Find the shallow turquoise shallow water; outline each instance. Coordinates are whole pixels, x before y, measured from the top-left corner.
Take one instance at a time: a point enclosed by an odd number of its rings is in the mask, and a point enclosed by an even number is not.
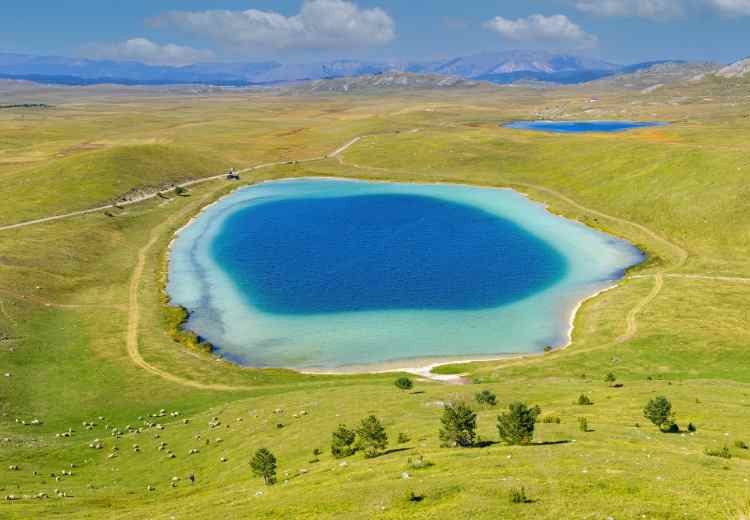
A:
[[[168,291],[173,301],[192,311],[187,327],[215,344],[225,357],[246,365],[320,369],[394,363],[400,366],[420,365],[419,360],[454,357],[467,358],[543,350],[546,345],[557,346],[567,343],[572,311],[582,299],[613,284],[626,268],[643,260],[640,252],[628,243],[556,216],[512,190],[449,185],[394,184],[322,179],[302,179],[266,183],[239,190],[208,208],[176,237],[171,253]]]

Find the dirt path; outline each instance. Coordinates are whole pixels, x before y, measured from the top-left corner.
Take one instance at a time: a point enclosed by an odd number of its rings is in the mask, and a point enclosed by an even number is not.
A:
[[[142,356],[139,349],[139,326],[140,312],[139,291],[149,251],[158,241],[163,231],[194,211],[194,205],[189,205],[152,229],[147,243],[139,250],[137,262],[130,281],[128,297],[128,323],[126,337],[126,346],[128,355],[135,365],[150,373],[173,383],[202,390],[223,391],[237,391],[248,390],[252,387],[202,383],[181,377],[149,364]],[[657,296],[663,287],[665,276],[678,276],[689,278],[746,281],[750,282],[750,279],[722,277],[706,277],[699,275],[680,275],[667,273],[684,265],[688,257],[688,252],[643,225],[584,206],[555,190],[535,184],[509,181],[509,185],[527,187],[552,196],[583,212],[614,222],[630,226],[639,230],[654,240],[661,243],[674,252],[677,261],[671,266],[664,268],[654,274],[654,286],[647,296],[642,299],[627,315],[625,333],[616,341],[624,342],[633,338],[637,331],[637,317]],[[329,158],[337,158],[340,163],[353,168],[404,174],[410,172],[363,166],[345,162],[342,157],[343,153],[352,146],[368,136],[361,136],[353,139],[327,156],[304,159],[296,161],[282,161],[263,164],[240,170],[241,173],[288,164],[318,161]],[[115,204],[59,215],[7,226],[0,226],[0,231],[18,228],[96,212],[115,207]],[[175,190],[174,189],[158,192],[122,203],[117,206],[135,204]],[[226,178],[223,174],[179,184],[185,187]],[[204,194],[200,201],[209,200],[221,187]]]
[[[140,203],[175,191],[178,187],[185,188],[218,180],[226,179],[226,174],[218,175],[180,183],[168,189],[158,191],[129,200],[77,211],[13,224],[0,226],[0,231],[5,231],[84,215]],[[246,173],[257,170],[284,165],[321,161],[331,157],[337,157],[365,136],[360,136],[351,140],[327,156],[318,156],[304,159],[270,162],[242,169],[237,173]]]
[[[165,229],[175,224],[178,220],[186,217],[196,209],[193,205],[188,205],[182,210],[174,214],[151,230],[148,242],[138,251],[138,258],[130,282],[128,296],[129,300],[128,307],[128,323],[126,337],[126,346],[128,355],[135,365],[154,375],[171,382],[181,385],[203,390],[228,391],[237,391],[249,389],[249,387],[238,387],[219,384],[206,384],[180,377],[149,364],[142,356],[140,352],[138,339],[139,333],[140,306],[138,293],[140,288],[147,257],[150,250],[156,243]],[[202,197],[201,201],[208,201],[221,188],[218,188],[209,192]]]
[[[203,390],[220,391],[240,391],[253,389],[252,387],[202,383],[181,377],[149,364],[142,356],[139,349],[138,333],[140,314],[139,291],[148,253],[159,239],[164,229],[168,228],[194,211],[194,206],[190,205],[177,213],[173,214],[166,220],[152,229],[147,243],[139,250],[136,267],[134,268],[130,283],[128,297],[128,324],[126,336],[126,347],[128,355],[135,365],[158,377],[177,384]],[[280,165],[323,160],[328,157],[317,157],[296,161],[287,161],[264,164],[244,169],[241,173]],[[361,137],[357,137],[336,150],[329,156],[334,157],[342,153],[361,139]],[[221,187],[209,192],[202,197],[201,201],[209,201]],[[204,179],[199,182],[204,182],[226,177],[223,175],[218,177]],[[197,184],[197,180],[191,184]]]

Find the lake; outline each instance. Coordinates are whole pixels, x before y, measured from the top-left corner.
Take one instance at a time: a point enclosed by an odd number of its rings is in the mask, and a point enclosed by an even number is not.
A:
[[[669,123],[659,122],[606,121],[517,121],[503,126],[507,128],[558,133],[591,133],[602,132],[606,133],[619,132],[630,130],[653,127],[667,126]]]
[[[539,352],[546,346],[561,346],[568,343],[572,313],[582,299],[613,285],[627,268],[642,261],[643,255],[629,243],[549,213],[543,206],[512,190],[450,185],[401,184],[320,179],[301,179],[263,183],[238,190],[207,208],[175,237],[170,254],[168,291],[173,301],[191,312],[187,327],[213,343],[224,357],[247,366],[326,370],[356,367],[417,366],[428,360],[481,358],[520,352]]]

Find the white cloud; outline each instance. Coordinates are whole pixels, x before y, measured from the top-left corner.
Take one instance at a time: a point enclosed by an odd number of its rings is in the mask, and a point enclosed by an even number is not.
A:
[[[244,11],[214,10],[193,12],[185,11],[168,12],[148,21],[152,27],[173,26],[189,33],[209,37],[227,46],[252,47],[267,47],[279,49],[335,49],[362,46],[383,45],[395,39],[394,22],[382,8],[363,9],[346,0],[305,0],[299,13],[292,16],[286,16],[276,12],[251,9]]]
[[[678,18],[691,13],[697,15],[708,9],[729,17],[750,16],[750,0],[573,0],[577,9],[582,12],[609,17],[637,17],[663,21]]]
[[[663,20],[675,18],[683,15],[684,11],[683,0],[578,0],[575,7],[580,11],[601,16],[623,16],[638,17],[659,20]]]
[[[594,47],[598,42],[597,37],[586,32],[579,26],[563,15],[546,16],[538,14],[514,20],[508,19],[498,16],[486,22],[484,26],[498,33],[505,39],[520,42],[544,42],[564,44],[579,48]]]
[[[750,16],[750,0],[706,0],[709,5],[719,10],[719,12],[726,16]]]
[[[152,65],[158,65],[181,66],[199,62],[211,61],[216,58],[212,51],[195,49],[190,47],[171,44],[160,45],[145,38],[133,38],[124,42],[112,44],[94,44],[84,48],[84,54],[92,58],[107,59],[118,61],[135,61]]]

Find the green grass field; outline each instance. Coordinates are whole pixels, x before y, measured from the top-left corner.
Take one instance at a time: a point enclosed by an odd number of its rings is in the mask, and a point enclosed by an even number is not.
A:
[[[4,109],[0,113],[0,434],[0,518],[316,518],[741,519],[750,514],[750,452],[734,442],[750,442],[750,328],[750,229],[747,224],[750,195],[750,100],[735,83],[664,88],[650,95],[584,88],[314,97],[237,93],[191,96],[133,90],[40,89],[27,97],[55,105],[47,109]],[[162,294],[167,247],[175,231],[207,204],[238,186],[221,180],[195,185],[185,197],[170,193],[135,205],[4,231],[2,226],[107,204],[176,183],[215,175],[229,168],[324,156],[357,136],[367,136],[336,158],[271,167],[244,174],[242,184],[294,176],[332,176],[419,182],[449,182],[513,187],[548,205],[550,210],[632,241],[649,253],[649,261],[629,274],[619,287],[586,302],[578,313],[571,347],[540,356],[439,368],[443,373],[466,373],[469,384],[457,385],[417,379],[413,392],[394,387],[395,374],[333,376],[241,368],[179,344],[170,335]],[[615,135],[549,135],[502,129],[500,123],[541,114],[552,117],[655,119],[671,121],[672,126]],[[438,433],[443,403],[467,399],[485,388],[498,394],[497,407],[474,405],[485,448],[441,448]],[[371,413],[383,420],[391,440],[388,452],[371,460],[357,454],[341,461],[329,454],[331,433],[341,422],[352,426]],[[559,416],[560,424],[539,422],[533,446],[510,447],[499,442],[494,418],[516,399],[541,406],[543,416]],[[641,415],[646,402],[658,394],[671,398],[683,433],[662,434]],[[271,448],[279,460],[279,483],[267,488],[248,463],[259,447]],[[531,502],[512,505],[509,492],[523,486]],[[730,448],[731,459],[707,456],[705,449]],[[415,470],[408,463],[420,455],[432,465]],[[622,387],[607,386],[604,375],[613,371]],[[591,396],[593,406],[574,405],[580,394]],[[579,417],[588,419],[589,432],[579,431]],[[324,450],[319,462],[311,462],[315,447]],[[406,500],[410,492],[424,498],[418,502]],[[401,431],[411,440],[395,442]]]

